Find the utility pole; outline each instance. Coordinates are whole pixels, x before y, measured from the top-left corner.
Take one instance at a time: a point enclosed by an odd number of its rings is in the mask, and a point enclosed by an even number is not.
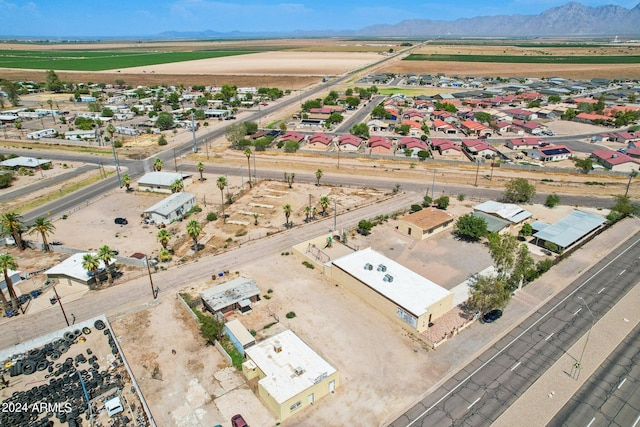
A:
[[[152,279],[150,268],[149,261],[146,255],[145,256],[145,263],[147,267],[148,271],[148,275],[152,292],[153,298],[156,299],[158,294],[154,286]]]
[[[253,156],[253,164],[254,162],[253,169],[254,173],[253,176],[254,180],[254,184],[258,183],[257,182],[256,173],[256,153],[254,149]]]
[[[431,196],[433,200],[435,196],[434,193],[435,183],[436,173],[436,169],[434,169],[433,172],[432,189]]]
[[[479,172],[479,167],[480,163],[478,158],[476,158],[477,169],[476,172],[475,181],[474,186],[477,187],[478,176]]]
[[[577,298],[581,300],[589,312],[592,318],[591,325],[587,333],[587,335],[580,357],[578,361],[574,366],[576,369],[576,380],[578,380],[580,372],[582,368],[582,359],[584,355],[589,339],[591,331],[594,325],[596,319],[593,313],[586,302],[583,297],[579,296]]]
[[[54,293],[57,301],[61,309],[63,315],[65,319],[67,326],[70,326],[70,324],[64,309],[59,296],[55,287],[55,285],[54,284],[53,289]]]
[[[173,152],[174,162],[175,172],[178,172],[176,156],[176,150],[174,147]]]
[[[120,174],[119,162],[118,159],[114,144],[112,139],[111,143],[112,147],[112,151],[114,159],[115,166],[119,183],[120,189],[123,185],[122,180]]]
[[[638,175],[638,172],[634,170],[632,170],[629,175],[629,180],[627,184],[625,194],[625,199],[628,195],[628,194],[630,187],[631,182],[634,177]]]
[[[194,119],[194,114],[192,111],[191,116],[191,127],[193,139],[193,152],[196,153],[198,152],[197,144],[196,139],[196,133]]]
[[[338,230],[337,229],[337,203],[334,199],[334,231]]]

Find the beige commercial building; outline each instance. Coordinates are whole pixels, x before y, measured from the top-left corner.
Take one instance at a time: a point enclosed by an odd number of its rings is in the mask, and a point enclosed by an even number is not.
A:
[[[448,228],[453,224],[454,217],[445,211],[437,208],[426,208],[416,212],[405,216],[399,219],[398,224],[398,229],[401,233],[406,234],[416,239],[422,240]]]
[[[319,399],[335,391],[340,381],[339,372],[327,362],[290,330],[286,330],[244,350],[247,360],[242,366],[243,373],[255,389],[255,380],[259,397],[270,410],[282,421],[300,412],[306,407],[311,405]]]
[[[440,286],[368,247],[332,261],[331,278],[337,284],[346,288],[377,309],[401,327],[412,333],[421,333],[440,317],[453,308],[453,294]]]

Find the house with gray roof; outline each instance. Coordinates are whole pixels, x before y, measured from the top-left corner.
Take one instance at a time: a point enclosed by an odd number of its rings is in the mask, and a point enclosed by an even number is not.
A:
[[[532,216],[532,213],[523,209],[519,206],[515,204],[505,203],[490,200],[475,206],[474,209],[477,212],[482,212],[507,221],[513,224],[519,224]]]
[[[47,159],[41,159],[30,157],[24,157],[20,156],[18,157],[10,158],[1,162],[0,163],[1,167],[14,169],[16,170],[20,168],[37,169],[41,167],[46,164],[51,164],[51,160]]]
[[[239,277],[228,282],[210,288],[200,293],[200,295],[205,307],[213,314],[220,313],[226,313],[234,310],[238,310],[242,313],[249,312],[252,308],[252,304],[260,300],[260,291],[255,280],[243,277]]]
[[[558,246],[559,251],[565,250],[584,238],[602,226],[607,221],[603,218],[592,214],[576,211],[571,214],[550,225],[546,225],[541,222],[536,222],[535,227],[539,229],[533,236],[535,240],[535,244],[544,247],[545,242],[551,242]]]
[[[192,176],[187,174],[167,172],[156,172],[148,172],[138,180],[138,191],[156,192],[165,193],[171,193],[171,186],[176,180],[181,179],[186,187],[187,183],[191,183]]]
[[[170,195],[144,211],[144,217],[152,221],[157,224],[168,224],[179,219],[189,211],[192,207],[196,205],[196,195],[186,192],[178,192]]]

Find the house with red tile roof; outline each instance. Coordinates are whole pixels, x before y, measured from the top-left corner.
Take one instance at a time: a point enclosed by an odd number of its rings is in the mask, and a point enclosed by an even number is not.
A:
[[[625,154],[635,159],[639,159],[640,157],[640,148],[634,148],[636,147],[627,149]]]
[[[299,143],[303,141],[305,137],[305,135],[301,133],[292,131],[287,131],[281,136],[280,140],[283,141],[289,141],[289,140],[298,142]]]
[[[591,157],[604,167],[613,171],[625,172],[638,171],[640,164],[633,158],[620,152],[608,149],[600,149],[592,152]]]
[[[397,120],[400,116],[399,110],[397,108],[390,106],[389,107],[385,106],[385,109],[390,116],[390,120]]]
[[[496,130],[497,134],[503,134],[508,132],[511,128],[511,124],[510,122],[502,121],[493,121],[495,122],[491,122],[491,127]]]
[[[538,148],[543,139],[539,138],[516,138],[514,139],[510,139],[505,142],[505,146],[511,149],[516,150],[520,150],[533,149]]]
[[[392,125],[388,122],[384,120],[376,119],[374,119],[367,122],[367,125],[369,129],[370,133],[373,132],[385,132],[390,130]]]
[[[536,114],[533,112],[529,110],[521,109],[511,109],[502,111],[515,119],[522,120],[534,120],[538,118]]]
[[[589,98],[573,98],[572,103],[577,104],[575,105],[582,103],[590,104],[594,105],[598,103],[599,102],[597,99]]]
[[[607,124],[613,123],[614,119],[611,117],[599,114],[593,113],[587,113],[584,112],[577,114],[573,120],[579,122],[591,124],[594,124],[601,121]]]
[[[493,132],[491,129],[481,123],[471,120],[466,120],[460,123],[460,128],[469,135],[483,136],[487,137],[492,136]]]
[[[462,152],[462,148],[451,141],[442,140],[446,142],[443,142],[434,147],[439,153],[439,154],[444,156],[453,155],[460,155]]]
[[[612,136],[616,142],[627,144],[634,143],[640,141],[640,132],[620,131],[622,132],[616,132],[612,133]]]
[[[399,140],[398,146],[403,149],[407,148],[412,149],[416,148],[422,150],[428,150],[426,142],[419,138],[413,137],[404,137]]]
[[[408,109],[404,111],[402,115],[403,119],[408,120],[421,121],[425,118],[425,113],[426,112],[415,109]]]
[[[439,119],[435,119],[432,124],[431,129],[435,131],[440,131],[445,133],[446,134],[455,134],[457,133],[457,129],[452,125],[451,124]]]
[[[346,151],[357,151],[362,144],[363,140],[356,136],[349,134],[342,134],[338,139],[338,144],[341,150]]]
[[[325,150],[325,151],[331,147],[333,140],[333,136],[325,133],[315,133],[309,137],[307,144],[306,143],[305,148],[320,150]]]
[[[368,140],[369,152],[372,154],[383,154],[387,155],[392,153],[393,148],[392,147],[392,143],[390,139],[382,136],[373,136]]]
[[[440,120],[448,122],[455,121],[455,116],[451,113],[447,111],[443,110],[437,110],[432,112],[430,116],[432,120]]]
[[[536,92],[523,92],[519,94],[518,93],[517,98],[522,100],[528,102],[536,100],[541,99],[541,94]]]
[[[549,145],[551,146],[541,147],[535,148],[527,151],[527,155],[532,158],[536,160],[544,162],[553,161],[559,161],[571,158],[573,154],[572,150],[567,147],[563,145]]]
[[[497,154],[497,150],[485,142],[481,140],[473,139],[462,139],[462,149],[468,153],[473,156],[484,156]]]
[[[537,134],[541,134],[546,127],[535,121],[531,121],[514,119],[511,126],[519,128],[523,130],[527,133],[536,135]]]

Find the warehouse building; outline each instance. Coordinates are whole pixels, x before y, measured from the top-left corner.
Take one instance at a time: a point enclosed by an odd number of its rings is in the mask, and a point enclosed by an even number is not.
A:
[[[286,330],[244,350],[248,360],[242,364],[243,373],[249,381],[257,379],[257,389],[259,397],[270,410],[282,421],[300,412],[304,408],[309,406],[321,398],[335,391],[339,384],[340,379],[339,372],[290,330]]]
[[[453,294],[440,286],[368,247],[332,261],[331,277],[338,285],[343,286],[377,309],[403,328],[412,333],[421,333],[440,317],[453,308]]]

